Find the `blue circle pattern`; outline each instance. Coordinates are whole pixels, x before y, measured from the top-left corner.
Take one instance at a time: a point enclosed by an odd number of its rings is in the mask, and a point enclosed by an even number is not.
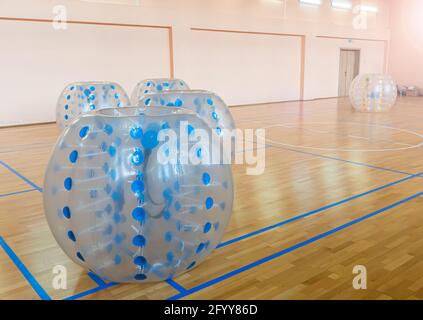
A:
[[[103,85],[97,84],[95,85],[79,85],[79,91],[75,90],[76,86],[74,84],[66,88],[62,96],[65,102],[58,105],[58,113],[64,111],[63,119],[65,120],[65,127],[75,116],[95,110],[99,109],[124,106],[129,105],[129,100],[123,90],[120,86],[117,87],[112,84],[105,84]],[[72,110],[72,112],[68,112]]]
[[[133,235],[132,240],[133,246],[140,250],[133,259],[133,263],[137,268],[138,272],[134,275],[134,279],[138,281],[142,281],[147,279],[147,273],[151,267],[148,262],[142,251],[147,245],[147,238],[142,234],[142,228],[145,223],[148,216],[143,206],[144,200],[143,192],[145,188],[143,178],[142,168],[141,166],[145,161],[143,152],[141,148],[135,148],[130,159],[130,161],[137,171],[136,180],[132,181],[131,185],[131,189],[134,195],[138,200],[138,206],[133,209],[132,213],[132,217],[140,226],[140,234]],[[131,138],[139,140],[142,146],[147,150],[155,148],[158,144],[157,137],[157,130],[151,128],[144,134],[141,128],[135,127],[129,131]],[[184,241],[179,239],[169,230],[164,233],[164,241],[170,244],[174,241],[178,241],[181,250],[185,249],[185,245]],[[121,191],[118,190],[113,192],[110,186],[106,186],[105,191],[110,194],[114,202],[119,204],[122,200]],[[117,153],[117,148],[120,143],[115,140],[116,146],[110,145],[108,149],[104,141],[100,146],[101,149],[107,149],[110,157],[115,157]],[[208,247],[210,241],[198,243],[194,251],[198,255],[204,253]],[[209,234],[214,226],[216,231],[218,227],[218,223],[206,222],[202,228],[203,234]],[[167,209],[173,201],[173,191],[169,189],[162,193],[167,202]],[[201,176],[201,181],[204,186],[210,185],[212,178],[208,172],[203,172]],[[103,171],[109,174],[112,179],[116,179],[116,170],[110,168],[107,162],[103,166]],[[169,251],[166,255],[166,260],[169,265],[173,264],[177,260],[175,252]],[[72,150],[69,155],[69,160],[73,165],[78,161],[79,155],[77,150]],[[90,134],[90,127],[84,126],[79,131],[79,138],[84,139]],[[205,201],[205,208],[210,211],[214,205],[214,198],[208,197]],[[126,236],[123,232],[114,236],[114,242],[118,244],[122,243]],[[115,224],[120,224],[125,217],[116,211],[113,217]],[[71,191],[73,183],[71,178],[67,177],[64,182],[65,190]],[[104,133],[110,136],[113,134],[113,127],[107,123],[103,128]],[[71,209],[67,206],[62,209],[63,215],[66,219],[71,219]],[[76,242],[77,238],[72,230],[68,230],[67,235],[70,241]],[[115,265],[121,264],[123,258],[116,253],[113,260]],[[189,229],[178,221],[178,232],[184,232]],[[163,218],[168,221],[171,217],[170,210],[164,210]],[[76,256],[80,261],[85,262],[82,252],[77,251]],[[112,235],[113,230],[113,226],[109,225],[104,234]],[[191,261],[185,269],[191,269],[196,265],[196,261]],[[177,200],[174,204],[176,210],[181,210],[181,205]],[[178,180],[174,185],[174,189],[179,192],[180,186]],[[113,208],[109,205],[105,208],[105,212],[112,212]],[[113,245],[108,245],[106,249],[109,253],[112,251]],[[161,127],[169,127],[169,123],[165,123]],[[187,128],[191,132],[195,129],[191,126]],[[191,210],[193,214],[197,210]],[[93,194],[94,189],[89,192]],[[182,259],[190,258],[186,256]],[[199,152],[201,156],[201,148]]]

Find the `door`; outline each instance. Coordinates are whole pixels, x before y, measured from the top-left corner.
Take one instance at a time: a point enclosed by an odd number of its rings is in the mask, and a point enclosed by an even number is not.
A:
[[[355,77],[359,74],[360,62],[360,50],[346,49],[341,49],[340,54],[340,59],[339,82],[339,88],[338,95],[341,97],[348,96],[350,86]]]

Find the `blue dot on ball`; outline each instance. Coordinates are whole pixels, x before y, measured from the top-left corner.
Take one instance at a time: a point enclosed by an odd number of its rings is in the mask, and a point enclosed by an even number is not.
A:
[[[89,128],[90,127],[86,126],[82,128],[81,127],[79,134],[80,138],[82,139],[86,137],[88,133],[89,129]]]
[[[171,232],[169,231],[168,231],[164,234],[164,238],[166,242],[171,242],[173,237]]]
[[[197,248],[196,251],[197,254],[201,253],[205,247],[205,244],[204,243],[200,243]]]
[[[212,114],[212,118],[215,120],[218,120],[218,114],[215,112],[213,112]]]
[[[163,89],[162,85],[157,85],[156,89],[158,90],[156,91],[162,91]]]
[[[85,89],[84,92],[85,96],[89,97],[88,96],[92,93],[91,92],[89,89]]]
[[[131,157],[131,162],[136,166],[137,166],[141,165],[144,161],[144,156],[142,150],[138,148],[136,148]]]
[[[76,255],[81,261],[85,262],[85,260],[81,253],[79,252],[77,252]]]
[[[108,152],[111,157],[114,157],[116,154],[116,148],[114,146],[110,146],[109,149],[109,151]]]
[[[66,207],[63,208],[63,214],[65,218],[70,219],[71,217],[71,213],[70,208],[66,206]]]
[[[76,242],[76,238],[73,232],[70,230],[67,234],[69,239],[74,242]]]
[[[195,130],[193,126],[192,125],[188,125],[187,127],[188,135],[190,135],[195,132]]]
[[[77,161],[78,157],[78,152],[75,150],[71,152],[69,156],[69,159],[71,163],[75,163]]]
[[[169,220],[171,217],[171,215],[169,211],[168,210],[164,211],[163,216],[163,217],[165,220]]]
[[[111,125],[107,124],[104,126],[104,131],[107,135],[111,135],[113,132],[113,127]]]
[[[212,104],[213,106],[213,100],[210,98],[207,99],[207,104],[211,106]]]
[[[116,255],[114,259],[114,261],[115,265],[119,265],[120,264],[122,260],[121,256],[117,255]]]
[[[177,100],[176,98],[174,105],[177,107],[181,107],[183,105],[183,101],[182,100],[178,98]]]
[[[141,281],[146,279],[148,277],[144,274],[138,274],[134,276],[134,279],[138,281]]]
[[[203,172],[202,180],[204,184],[205,185],[209,185],[211,181],[211,179],[210,175],[206,172],[204,174]]]
[[[119,224],[121,220],[121,215],[119,213],[115,213],[113,216],[113,219],[116,224]]]
[[[204,233],[208,233],[211,229],[212,225],[210,222],[207,222],[204,226],[203,231]]]
[[[157,140],[158,134],[158,132],[154,130],[153,130],[146,131],[141,140],[143,146],[147,149],[154,149],[159,143],[158,138]]]
[[[131,187],[132,191],[136,194],[142,193],[144,190],[144,184],[143,182],[139,180],[135,180],[134,182],[133,180]]]
[[[203,152],[201,148],[198,148],[196,153],[198,158],[201,159],[203,156]]]
[[[145,267],[147,263],[147,259],[143,256],[136,256],[134,260],[134,264],[135,264],[141,267]]]
[[[144,247],[146,242],[146,241],[145,237],[141,235],[138,235],[134,237],[132,243],[133,241],[133,245],[139,247]]]
[[[135,127],[130,130],[130,136],[134,139],[140,139],[143,133],[142,129],[138,127]]]
[[[69,177],[64,180],[64,185],[65,189],[69,191],[70,190],[72,189],[72,179]]]
[[[214,201],[212,197],[208,197],[206,200],[205,205],[206,205],[206,209],[208,210],[212,208],[213,207]]]
[[[169,251],[166,255],[166,258],[168,262],[172,262],[174,260],[174,256],[173,252]]]
[[[135,220],[140,222],[144,222],[145,218],[145,212],[144,208],[140,207],[138,207],[133,210],[132,215]]]

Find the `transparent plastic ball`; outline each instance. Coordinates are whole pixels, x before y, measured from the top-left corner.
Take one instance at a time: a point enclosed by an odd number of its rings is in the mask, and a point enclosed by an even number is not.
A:
[[[130,102],[128,96],[124,90],[119,84],[112,82],[77,82],[68,85],[62,92],[58,100],[56,108],[56,122],[59,128],[63,129],[69,125],[75,118],[82,114],[105,108],[126,107],[130,105]]]
[[[170,91],[181,90],[188,90],[190,89],[186,82],[180,79],[160,78],[156,79],[147,79],[142,81],[137,84],[132,93],[131,97],[131,101],[134,106],[139,105],[139,102],[145,95],[158,92]]]
[[[212,128],[213,128],[218,135],[220,135],[223,129],[231,130],[235,129],[235,123],[230,111],[224,101],[217,95],[211,92],[203,90],[183,90],[179,91],[168,91],[149,94],[141,98],[139,102],[139,106],[163,106],[188,109],[193,111]]]
[[[146,107],[104,109],[80,116],[63,131],[55,147],[46,172],[44,190],[44,204],[46,216],[51,230],[60,246],[73,261],[107,280],[119,282],[149,282],[169,279],[197,266],[213,251],[220,242],[231,215],[233,203],[233,185],[231,166],[207,160],[216,147],[213,142],[214,131],[192,111],[180,108]],[[206,141],[195,138],[201,130],[209,135]]]
[[[397,98],[397,86],[391,76],[380,74],[363,74],[357,76],[353,81],[350,87],[349,97],[354,109],[360,112],[380,112],[389,111],[395,103]]]

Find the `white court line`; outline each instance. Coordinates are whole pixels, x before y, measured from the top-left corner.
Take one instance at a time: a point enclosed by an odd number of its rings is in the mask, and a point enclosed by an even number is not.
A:
[[[304,122],[300,125],[306,124],[329,125],[348,125],[363,126],[380,128],[392,130],[405,133],[419,137],[422,141],[420,143],[413,145],[407,145],[406,143],[404,147],[396,148],[374,149],[354,149],[332,148],[322,148],[307,146],[297,145],[285,143],[266,138],[258,135],[260,137],[264,139],[268,142],[273,144],[295,148],[307,149],[325,151],[332,151],[355,152],[381,152],[396,151],[407,150],[417,148],[423,146],[423,135],[416,132],[404,129],[381,125],[368,124],[345,122]],[[280,124],[264,127],[265,130],[277,127],[300,128],[297,123],[288,123],[286,124]],[[390,141],[391,143],[398,144],[402,144],[404,143]],[[330,133],[322,131],[319,133]],[[312,129],[302,129],[305,130],[314,130]],[[369,139],[364,137],[360,138]]]

